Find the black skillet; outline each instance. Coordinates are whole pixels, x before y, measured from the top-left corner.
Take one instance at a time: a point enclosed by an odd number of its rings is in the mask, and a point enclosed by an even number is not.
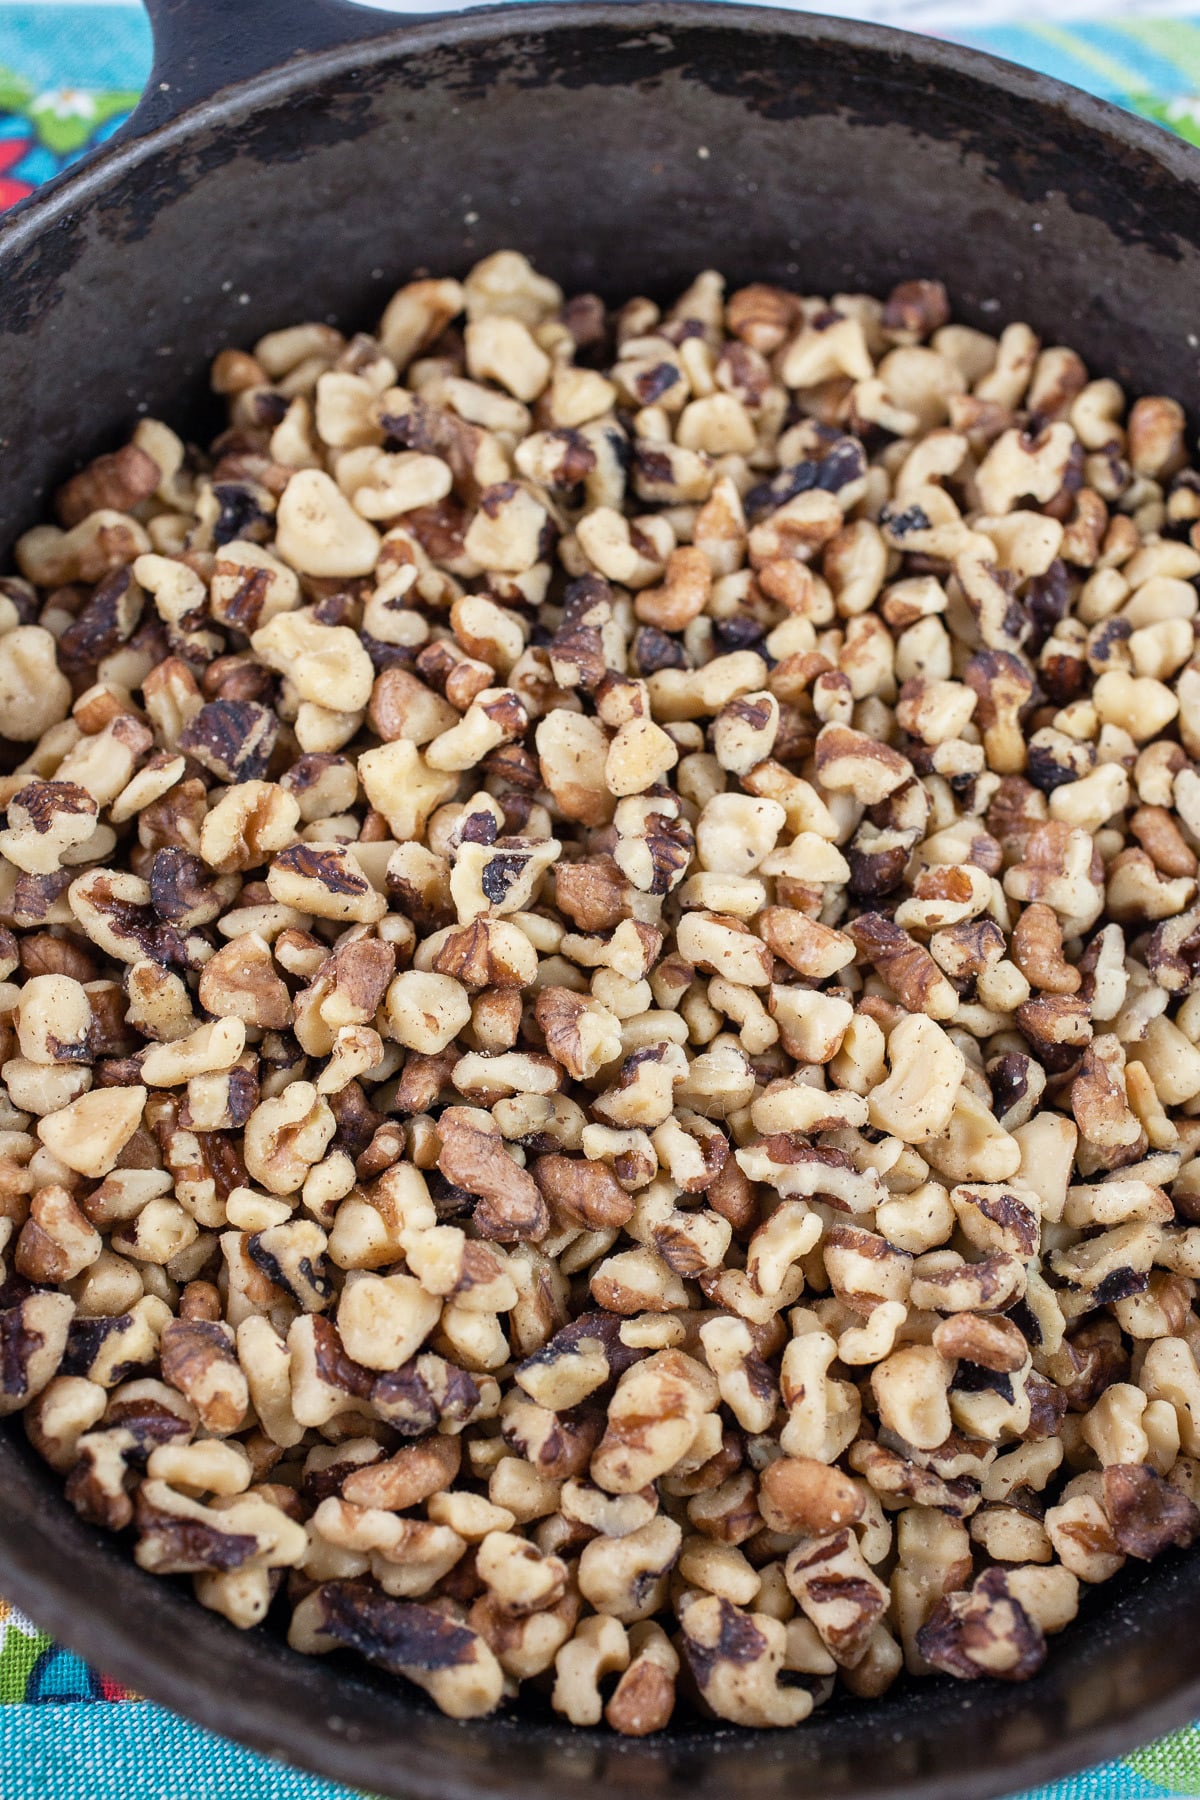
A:
[[[119,442],[141,409],[200,434],[210,421],[204,374],[213,352],[304,316],[370,326],[393,287],[419,266],[455,273],[498,246],[518,245],[570,289],[671,294],[705,265],[826,294],[931,274],[948,281],[958,316],[988,328],[1018,317],[1138,392],[1174,393],[1200,412],[1200,156],[1158,130],[1044,78],[969,52],[894,32],[775,11],[689,3],[536,5],[404,23],[331,0],[150,0],[158,53],[146,100],[114,146],[30,203],[0,230],[0,519],[5,543],[44,512],[46,493],[81,460]],[[220,1732],[372,1792],[431,1800],[572,1800],[638,1797],[975,1800],[1045,1781],[1145,1741],[1200,1712],[1200,1549],[1094,1594],[1035,1680],[1022,1688],[936,1681],[896,1688],[880,1703],[838,1703],[790,1734],[691,1726],[642,1743],[559,1729],[550,1715],[457,1725],[357,1664],[295,1657],[269,1629],[241,1635],[176,1586],[139,1573],[122,1545],[80,1523],[13,1423],[0,1436],[0,1589],[58,1637],[116,1677]]]

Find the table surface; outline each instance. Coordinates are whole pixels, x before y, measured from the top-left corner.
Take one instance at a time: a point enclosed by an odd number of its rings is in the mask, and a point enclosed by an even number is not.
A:
[[[354,1800],[350,1792],[258,1758],[149,1704],[90,1669],[0,1600],[0,1800]],[[815,10],[937,33],[1034,67],[1123,105],[1200,145],[1200,0],[916,0],[826,0]],[[101,145],[131,111],[150,71],[152,39],[145,14],[126,0],[0,0],[0,212],[27,197],[37,186]],[[1200,1727],[1194,1725],[1123,1759],[1027,1796],[1023,1800],[1162,1800],[1162,1796],[1200,1796]],[[390,0],[387,11],[425,11],[431,0]]]

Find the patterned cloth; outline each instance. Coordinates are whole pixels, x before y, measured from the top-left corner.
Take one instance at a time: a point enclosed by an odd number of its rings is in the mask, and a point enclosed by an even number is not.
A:
[[[0,1600],[0,1800],[268,1800],[357,1800],[348,1789],[315,1780],[247,1753],[147,1703],[88,1667]],[[825,0],[821,10],[941,33],[1053,75],[1131,109],[1200,145],[1200,15],[1195,0],[1054,0],[1035,6],[1021,0]],[[149,23],[136,5],[0,1],[0,211],[111,137],[133,106],[151,68]],[[1163,1796],[1200,1796],[1200,1729],[1198,1725],[1023,1800],[1162,1800]],[[418,10],[406,0],[391,0],[396,12]]]

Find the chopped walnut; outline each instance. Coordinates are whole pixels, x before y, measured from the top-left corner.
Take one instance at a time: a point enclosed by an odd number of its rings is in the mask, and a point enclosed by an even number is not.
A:
[[[938,280],[823,298],[703,271],[673,305],[565,294],[516,251],[497,251],[458,279],[424,275],[398,290],[373,335],[301,321],[214,360],[229,427],[205,457],[155,419],[67,481],[0,591],[0,732],[12,747],[0,802],[0,1071],[10,1128],[0,1149],[0,1395],[89,1524],[124,1532],[145,1571],[191,1575],[197,1600],[246,1629],[286,1602],[297,1650],[353,1649],[457,1718],[482,1716],[537,1683],[566,1721],[643,1737],[694,1711],[752,1728],[798,1725],[838,1687],[866,1701],[909,1672],[1026,1679],[1090,1585],[1198,1538],[1200,1182],[1200,685],[1194,639],[1200,508],[1182,408],[1163,394],[1133,397],[1017,322],[994,336],[955,324]]]
[[[437,1127],[441,1147],[437,1164],[446,1178],[475,1200],[471,1215],[477,1229],[484,1237],[506,1241],[543,1238],[550,1226],[546,1203],[531,1176],[514,1162],[504,1148],[499,1129],[485,1112],[477,1114],[466,1108],[452,1107],[442,1114]]]
[[[1139,1464],[1115,1463],[1104,1470],[1102,1500],[1116,1543],[1125,1554],[1148,1561],[1172,1546],[1187,1547],[1200,1533],[1200,1511],[1187,1496],[1171,1486],[1156,1469]]]
[[[997,1566],[980,1575],[970,1589],[953,1593],[939,1601],[927,1623],[916,1633],[919,1650],[933,1667],[969,1681],[984,1676],[1010,1681],[1028,1679],[1046,1659],[1046,1644],[1041,1630],[1009,1590],[1006,1572]]]

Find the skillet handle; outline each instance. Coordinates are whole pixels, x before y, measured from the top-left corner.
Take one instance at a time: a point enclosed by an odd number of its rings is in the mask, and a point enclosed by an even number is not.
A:
[[[437,13],[394,13],[342,0],[144,0],[153,27],[154,55],[151,75],[141,100],[120,134],[124,140],[144,136],[229,86],[291,60],[295,55],[371,40]]]

